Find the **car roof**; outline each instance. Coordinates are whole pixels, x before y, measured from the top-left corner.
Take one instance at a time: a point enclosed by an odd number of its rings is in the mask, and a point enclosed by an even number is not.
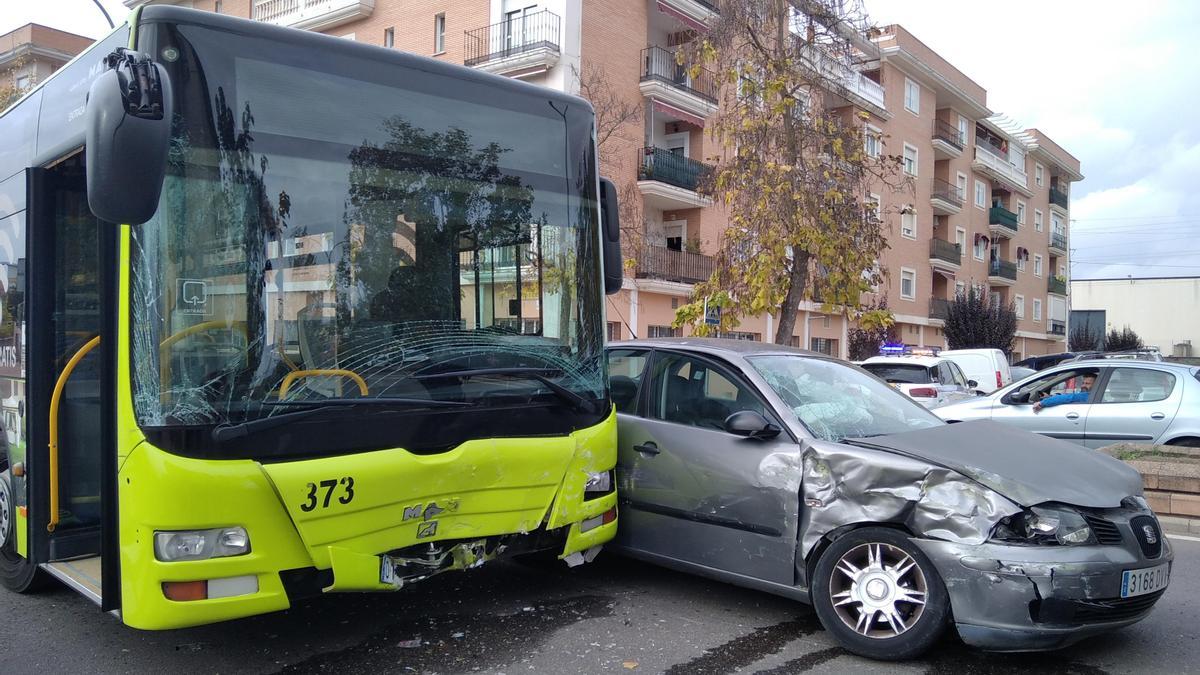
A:
[[[1187,364],[1167,361],[1154,361],[1131,359],[1107,359],[1102,358],[1063,362],[1052,367],[1056,369],[1069,369],[1082,367],[1111,368],[1121,367],[1146,368],[1162,370],[1178,371],[1184,373],[1191,373],[1200,369],[1196,366]]]
[[[606,344],[606,349],[639,348],[678,349],[703,352],[718,355],[755,356],[773,354],[794,355],[833,360],[829,356],[821,353],[780,345],[755,341],[720,338],[680,337],[648,338],[632,340],[613,341]]]
[[[871,357],[862,362],[862,365],[879,364],[912,365],[932,366],[951,361],[947,358],[921,355],[898,355],[896,356],[879,356]]]

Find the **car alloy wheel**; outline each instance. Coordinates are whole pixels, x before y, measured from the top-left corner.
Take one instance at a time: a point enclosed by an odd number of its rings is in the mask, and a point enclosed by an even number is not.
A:
[[[4,548],[12,537],[14,516],[11,495],[9,490],[7,481],[0,477],[0,549]]]
[[[836,614],[845,626],[864,636],[877,639],[894,637],[906,632],[920,620],[926,604],[927,584],[925,576],[917,562],[900,548],[885,543],[865,543],[849,550],[839,558],[830,581],[830,594]]]

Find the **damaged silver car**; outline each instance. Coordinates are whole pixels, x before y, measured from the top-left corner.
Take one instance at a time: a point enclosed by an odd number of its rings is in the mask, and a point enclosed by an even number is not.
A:
[[[1143,496],[1140,475],[1123,463],[1092,450],[988,421],[949,425],[860,368],[827,357],[780,346],[712,339],[668,339],[612,343],[608,349],[611,392],[619,417],[618,489],[622,522],[615,543],[619,550],[644,560],[812,603],[823,625],[851,652],[877,659],[911,659],[929,648],[952,623],[965,643],[990,650],[1017,651],[1051,649],[1143,619],[1167,588],[1173,552]]]

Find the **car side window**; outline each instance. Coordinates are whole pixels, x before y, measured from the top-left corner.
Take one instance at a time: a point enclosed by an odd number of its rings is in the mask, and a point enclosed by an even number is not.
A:
[[[655,369],[654,395],[651,406],[651,416],[665,421],[711,429],[724,429],[725,419],[735,412],[751,409],[765,415],[765,409],[757,395],[750,387],[728,372],[706,361],[683,355],[665,355]]]
[[[944,363],[934,367],[938,374],[938,382],[943,385],[954,385],[956,384],[953,373],[949,364]]]
[[[969,389],[970,387],[964,374],[957,364],[950,362],[948,365],[952,370],[955,382],[964,389]]]
[[[627,413],[636,413],[637,396],[644,377],[649,355],[649,351],[639,350],[612,350],[607,353],[610,390],[611,397],[618,412]]]
[[[1018,391],[1029,395],[1028,403],[1033,403],[1050,396],[1068,393],[1074,393],[1082,391],[1085,383],[1085,379],[1089,377],[1094,379],[1098,374],[1097,368],[1087,368],[1085,369],[1072,369],[1057,371],[1031,381],[1022,386]]]
[[[1176,379],[1173,374],[1156,370],[1136,368],[1114,368],[1108,380],[1099,403],[1119,403],[1160,401],[1169,398],[1174,388]]]

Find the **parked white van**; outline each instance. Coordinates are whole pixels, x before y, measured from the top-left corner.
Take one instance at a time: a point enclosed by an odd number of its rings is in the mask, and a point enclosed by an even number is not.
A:
[[[1003,352],[997,349],[963,349],[939,351],[938,356],[952,360],[958,365],[968,378],[976,382],[978,390],[984,393],[989,393],[1007,385],[1013,381],[1008,361]]]

